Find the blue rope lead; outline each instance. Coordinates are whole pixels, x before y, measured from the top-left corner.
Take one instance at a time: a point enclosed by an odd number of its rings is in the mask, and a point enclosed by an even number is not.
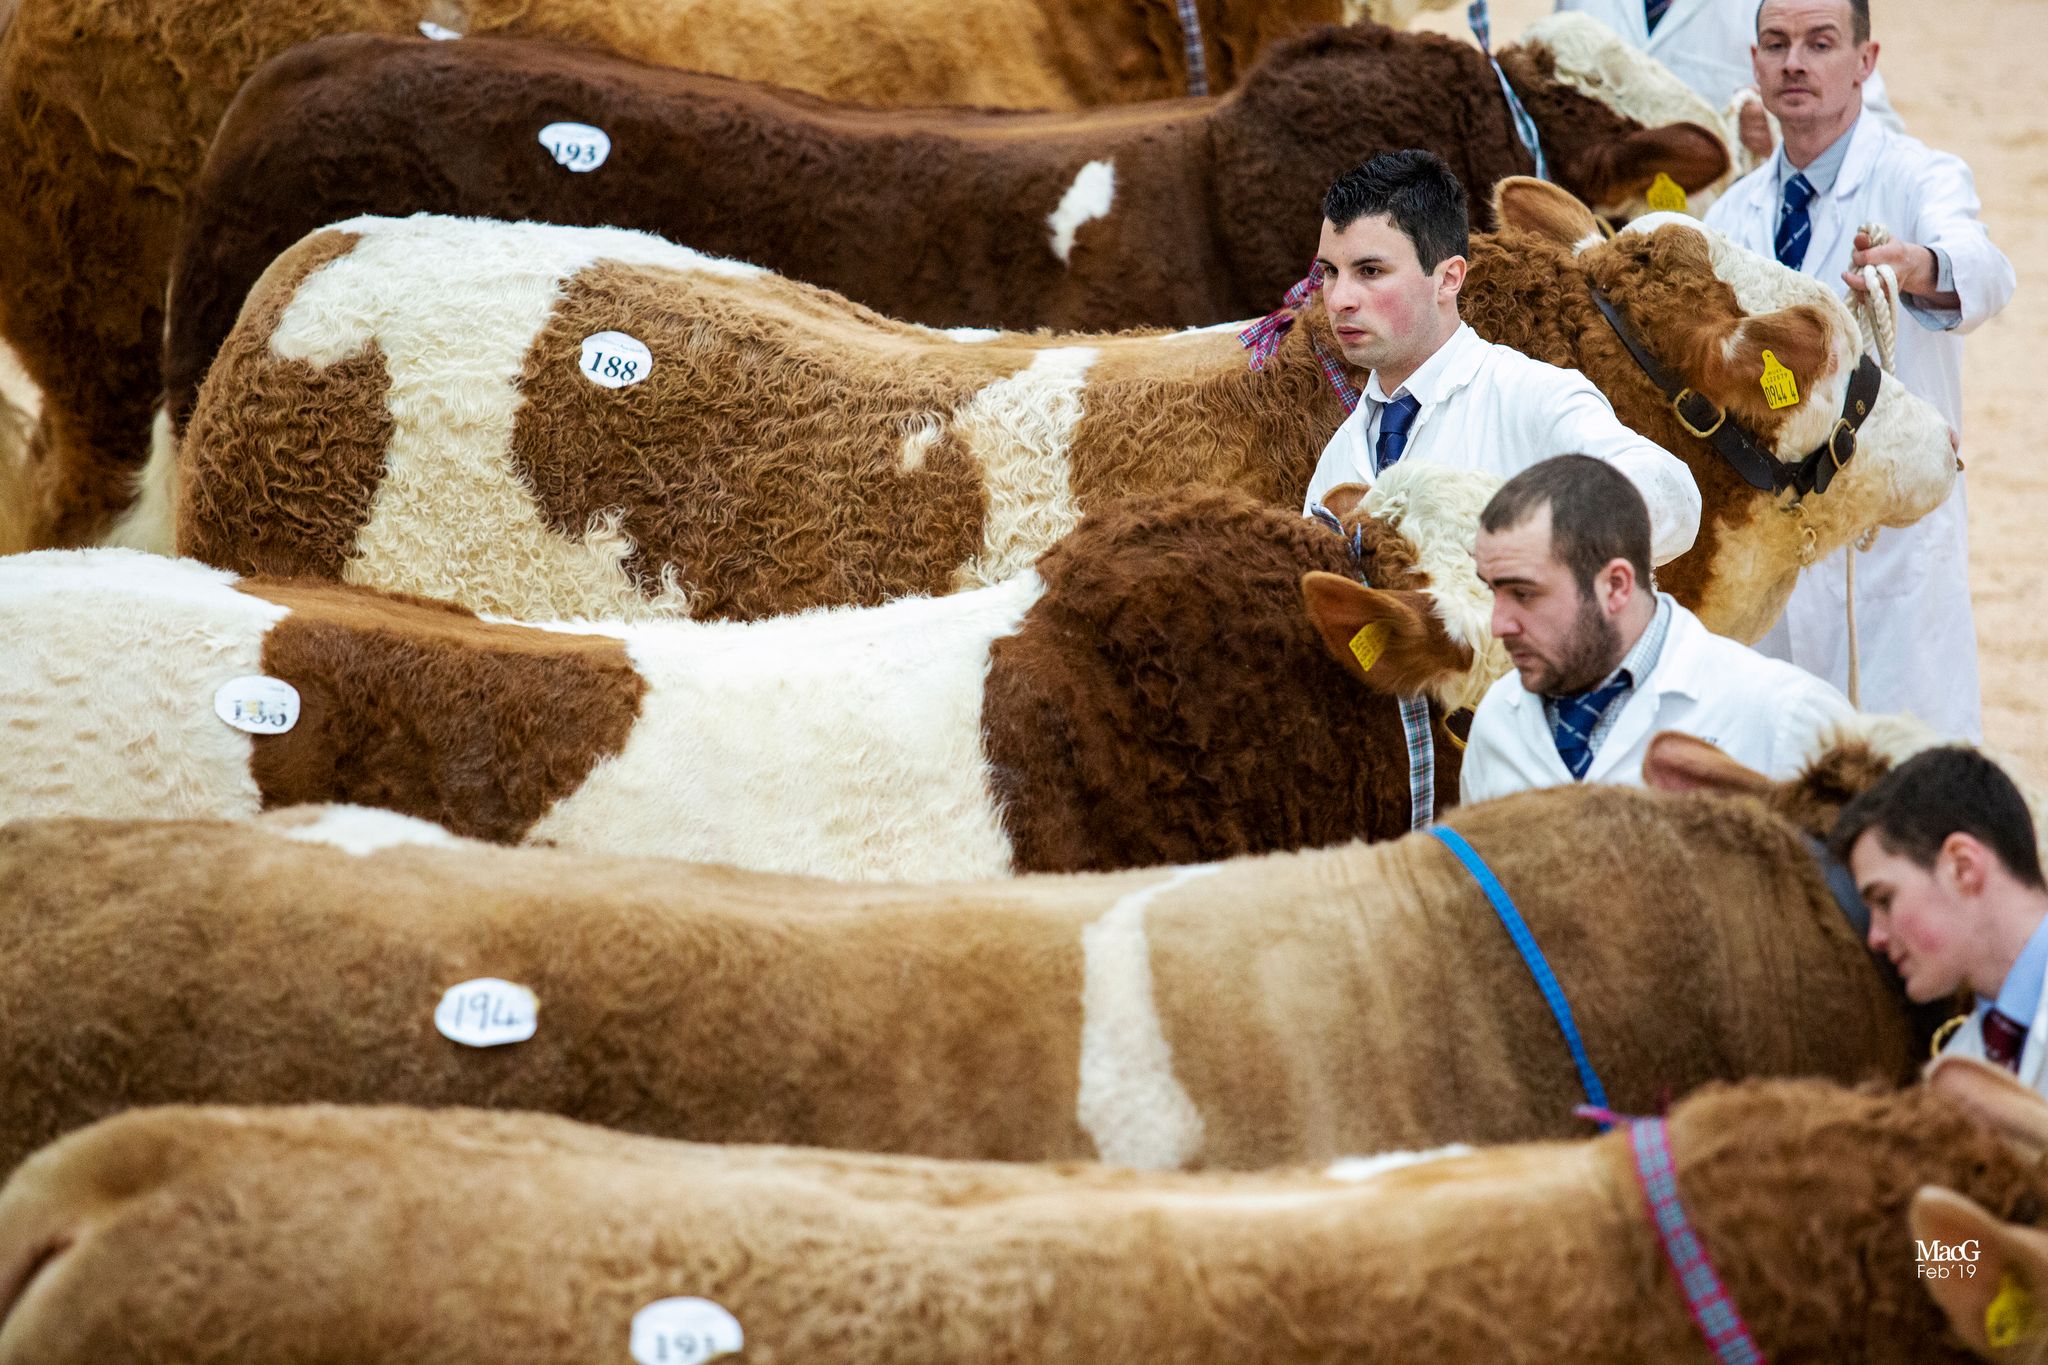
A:
[[[1535,981],[1558,1026],[1569,1049],[1589,1105],[1603,1110],[1609,1108],[1606,1092],[1588,1056],[1568,1002],[1533,935],[1500,881],[1468,842],[1454,830],[1444,826],[1434,826],[1428,831],[1450,849],[1473,877],[1492,906]]]

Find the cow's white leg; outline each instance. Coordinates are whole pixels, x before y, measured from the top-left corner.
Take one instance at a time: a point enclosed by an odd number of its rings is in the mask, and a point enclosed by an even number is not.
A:
[[[134,549],[160,555],[173,555],[175,546],[176,453],[167,410],[159,406],[152,424],[150,453],[146,464],[137,481],[131,504],[104,541],[109,546]]]

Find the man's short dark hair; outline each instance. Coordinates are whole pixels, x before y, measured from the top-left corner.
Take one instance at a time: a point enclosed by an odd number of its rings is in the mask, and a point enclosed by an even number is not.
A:
[[[1426,150],[1410,149],[1383,153],[1339,177],[1328,190],[1323,201],[1323,214],[1340,233],[1362,218],[1385,215],[1412,241],[1423,271],[1430,272],[1449,257],[1469,255],[1469,228],[1465,189],[1441,159]]]
[[[1945,746],[1926,750],[1904,762],[1843,807],[1828,842],[1837,859],[1845,861],[1860,836],[1871,832],[1886,851],[1931,870],[1944,843],[1952,833],[1967,833],[1989,848],[2017,880],[2034,889],[2045,889],[2031,812],[2015,783],[1999,766],[1980,752],[1966,746]]]
[[[1550,508],[1552,557],[1568,567],[1583,596],[1590,596],[1597,573],[1612,560],[1625,559],[1634,569],[1638,584],[1647,590],[1652,586],[1650,518],[1646,503],[1633,483],[1612,465],[1589,456],[1574,454],[1544,460],[1511,477],[1493,496],[1481,513],[1481,529],[1492,534],[1525,523],[1542,507]]]
[[[1847,0],[1851,13],[1851,35],[1854,43],[1859,45],[1869,42],[1871,34],[1871,24],[1869,0]],[[1759,0],[1755,25],[1757,36],[1761,38],[1761,12],[1767,0]]]

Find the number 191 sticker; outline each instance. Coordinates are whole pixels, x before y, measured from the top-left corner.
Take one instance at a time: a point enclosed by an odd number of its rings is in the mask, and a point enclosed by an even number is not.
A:
[[[608,158],[612,145],[608,133],[594,126],[575,122],[554,122],[539,130],[538,139],[559,164],[574,172],[582,173],[596,170]]]
[[[659,1300],[639,1310],[632,1322],[630,1348],[632,1359],[640,1365],[696,1365],[743,1350],[744,1335],[738,1320],[722,1306],[702,1298],[678,1297]]]
[[[586,380],[604,387],[618,389],[640,382],[651,373],[653,358],[648,347],[632,336],[617,331],[606,331],[587,337],[582,344],[580,368]]]
[[[437,1030],[451,1041],[478,1048],[517,1043],[532,1038],[537,1030],[537,997],[526,987],[498,978],[477,978],[448,988],[433,1016]]]
[[[249,675],[232,679],[220,686],[214,695],[214,707],[217,717],[234,728],[253,734],[279,734],[291,730],[299,719],[301,699],[296,689],[284,680],[261,675]]]

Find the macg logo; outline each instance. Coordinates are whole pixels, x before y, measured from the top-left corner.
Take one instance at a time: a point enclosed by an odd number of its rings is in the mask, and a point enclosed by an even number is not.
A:
[[[1979,1272],[1980,1243],[1976,1238],[1953,1243],[1937,1240],[1915,1240],[1918,1263],[1917,1274],[1922,1279],[1974,1278]]]

